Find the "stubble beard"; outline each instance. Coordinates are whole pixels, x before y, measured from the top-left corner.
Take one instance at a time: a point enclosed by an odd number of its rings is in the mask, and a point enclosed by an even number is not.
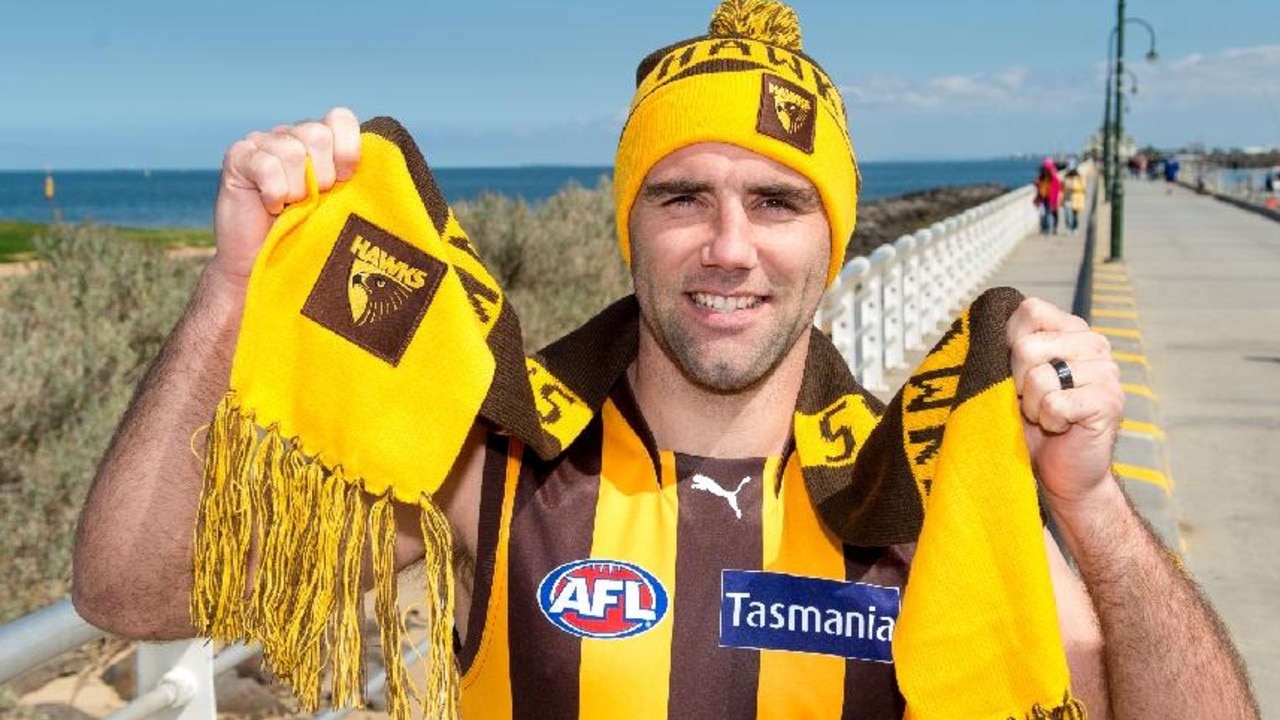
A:
[[[677,310],[653,307],[644,297],[651,299],[658,296],[657,289],[650,287],[648,292],[637,292],[641,301],[641,315],[649,333],[666,356],[690,383],[708,392],[724,395],[733,394],[751,389],[767,379],[793,349],[811,323],[800,312],[797,317],[786,319],[771,329],[758,347],[734,348],[732,355],[707,347],[708,343],[697,338],[694,329],[681,321]]]

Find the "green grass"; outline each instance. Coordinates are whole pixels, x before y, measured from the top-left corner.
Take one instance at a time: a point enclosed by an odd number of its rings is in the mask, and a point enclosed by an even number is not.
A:
[[[10,262],[35,258],[35,251],[32,241],[36,236],[49,233],[52,225],[44,223],[0,219],[0,262]],[[117,228],[113,231],[118,235],[159,247],[165,248],[195,246],[210,246],[214,243],[212,230],[204,228]]]
[[[10,220],[0,220],[0,260],[5,262],[23,259],[33,254],[31,243],[33,237],[48,227],[44,224]]]

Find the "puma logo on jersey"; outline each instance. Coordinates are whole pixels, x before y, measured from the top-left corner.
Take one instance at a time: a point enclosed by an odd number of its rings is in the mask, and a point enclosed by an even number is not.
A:
[[[725,489],[712,478],[699,474],[695,474],[692,479],[691,488],[695,490],[703,490],[726,500],[738,519],[743,517],[738,502],[738,495],[743,488],[751,480],[750,476],[744,477],[732,492]]]

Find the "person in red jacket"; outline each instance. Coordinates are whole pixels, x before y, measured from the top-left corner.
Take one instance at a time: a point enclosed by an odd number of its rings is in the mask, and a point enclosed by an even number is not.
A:
[[[1039,174],[1035,182],[1036,192],[1035,202],[1040,212],[1040,222],[1041,234],[1057,234],[1059,211],[1062,201],[1062,184],[1055,164],[1052,158],[1045,158],[1040,169]]]

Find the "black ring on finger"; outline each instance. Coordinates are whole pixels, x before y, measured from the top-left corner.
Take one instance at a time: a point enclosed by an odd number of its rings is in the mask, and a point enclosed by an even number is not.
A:
[[[1053,367],[1057,374],[1060,385],[1063,390],[1067,390],[1074,387],[1074,379],[1068,364],[1063,360],[1059,358],[1052,358],[1048,362]]]

